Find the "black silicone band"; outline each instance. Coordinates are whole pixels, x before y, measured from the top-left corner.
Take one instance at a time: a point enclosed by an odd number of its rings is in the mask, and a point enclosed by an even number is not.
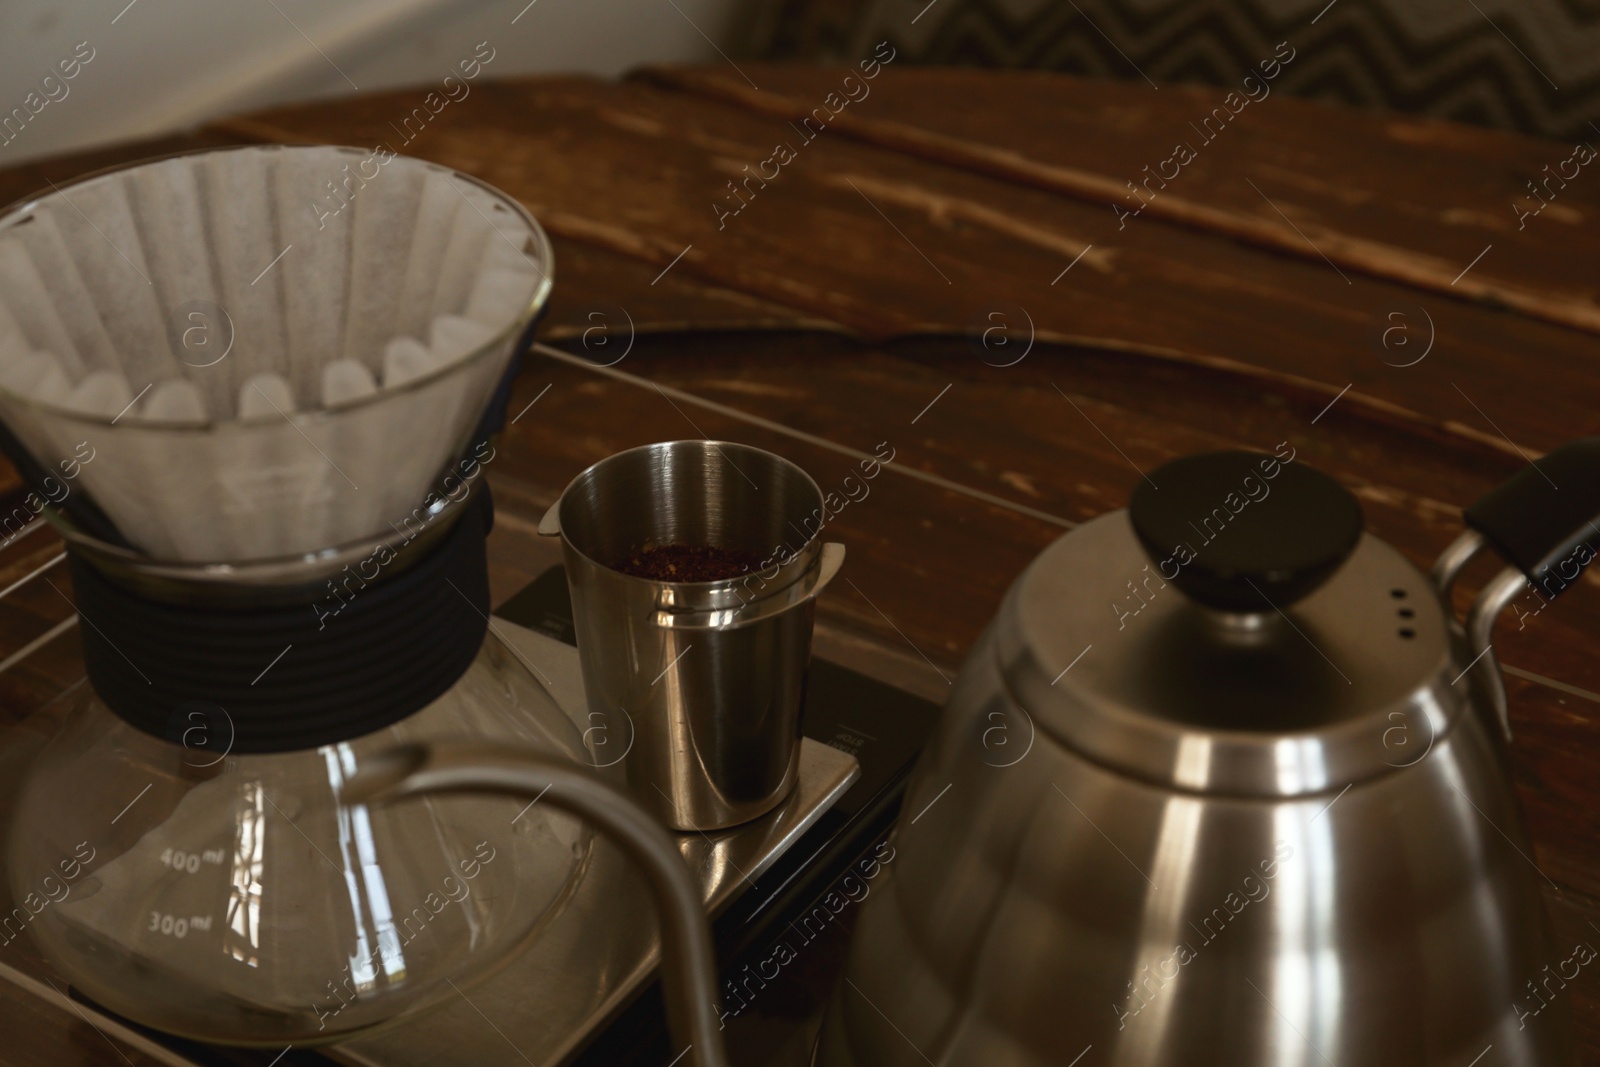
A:
[[[438,698],[456,682],[477,655],[487,631],[489,599],[485,537],[493,515],[486,485],[440,543],[406,569],[334,595],[326,586],[309,589],[301,603],[260,608],[219,607],[157,600],[123,588],[69,549],[87,675],[97,694],[112,711],[139,730],[208,753],[267,753],[309,748],[355,738],[399,721]]]

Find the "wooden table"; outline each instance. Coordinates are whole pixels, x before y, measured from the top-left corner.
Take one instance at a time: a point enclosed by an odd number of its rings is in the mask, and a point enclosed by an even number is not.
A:
[[[1460,531],[1459,508],[1545,450],[1595,430],[1600,389],[1600,179],[1572,179],[1541,211],[1523,183],[1571,156],[1572,146],[1450,124],[1328,108],[1273,95],[1207,144],[1189,126],[1221,101],[1220,90],[1087,81],[1062,75],[913,69],[891,62],[822,130],[816,119],[847,70],[757,66],[648,70],[620,83],[561,77],[475,85],[470,97],[444,110],[403,150],[471,172],[522,198],[556,240],[558,285],[543,339],[573,355],[543,350],[527,363],[510,410],[519,413],[491,474],[501,516],[491,543],[495,598],[509,596],[545,561],[532,530],[569,477],[598,458],[641,442],[705,434],[771,448],[799,461],[826,487],[883,442],[895,450],[886,474],[834,521],[850,560],[820,609],[826,647],[896,683],[939,698],[1012,578],[1044,546],[1077,523],[1123,503],[1140,472],[1192,451],[1289,443],[1359,495],[1371,530],[1424,566]],[[1511,756],[1560,946],[1600,938],[1600,585],[1593,572],[1553,610],[1503,622],[1495,640],[1506,666],[1517,738]],[[394,126],[425,94],[414,89],[221,121],[190,135],[0,173],[0,200],[108,163],[161,151],[244,141],[401,145]],[[118,1036],[116,1053],[72,1013],[0,984],[0,1064],[154,1062]],[[71,627],[21,662],[0,667],[6,733],[0,767],[15,767],[40,731],[32,710],[82,676]],[[71,618],[63,597],[35,580],[0,604],[7,655]],[[1600,1060],[1600,976],[1587,972],[1567,989],[1590,1063]],[[0,588],[52,558],[59,545],[43,532],[0,553]],[[1132,192],[1180,141],[1201,145],[1175,178]],[[21,941],[0,952],[0,964],[49,978]],[[1491,573],[1475,566],[1457,594],[1460,609]]]

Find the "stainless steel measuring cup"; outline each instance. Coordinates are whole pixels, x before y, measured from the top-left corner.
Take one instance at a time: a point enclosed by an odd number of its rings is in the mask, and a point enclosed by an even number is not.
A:
[[[825,515],[822,492],[802,468],[776,455],[744,444],[695,440],[653,444],[619,453],[595,464],[576,477],[540,523],[540,533],[562,538],[591,725],[626,750],[626,778],[637,801],[675,829],[715,830],[748,821],[775,808],[792,790],[798,778],[800,724],[816,597],[843,563],[844,547],[817,538]],[[613,569],[644,544],[713,545],[755,553],[763,561],[759,571],[722,581],[666,582],[637,577]]]

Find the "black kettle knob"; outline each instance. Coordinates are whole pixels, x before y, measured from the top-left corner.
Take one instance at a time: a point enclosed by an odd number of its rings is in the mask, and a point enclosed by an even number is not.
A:
[[[1283,608],[1313,591],[1338,569],[1354,549],[1363,531],[1363,513],[1354,496],[1330,476],[1296,461],[1281,445],[1278,455],[1233,450],[1203,454],[1173,460],[1152,473],[1133,493],[1128,510],[1134,531],[1162,577],[1205,606],[1228,613],[1260,612]]]

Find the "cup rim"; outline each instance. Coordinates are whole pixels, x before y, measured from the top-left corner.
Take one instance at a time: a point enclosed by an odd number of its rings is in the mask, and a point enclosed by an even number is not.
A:
[[[486,359],[522,333],[548,300],[553,288],[554,258],[551,240],[532,214],[514,197],[474,175],[421,158],[395,153],[393,160],[437,171],[470,182],[515,213],[528,228],[541,278],[528,304],[491,338],[462,357],[391,389],[378,389],[374,393],[341,404],[287,413],[292,425],[296,417],[318,421],[416,392]],[[194,148],[125,162],[77,176],[65,184],[52,183],[51,191],[33,193],[0,208],[0,237],[27,221],[42,204],[57,198],[71,206],[64,192],[110,176],[189,156],[229,153],[322,150],[367,155],[369,151],[355,146],[305,143],[268,144]],[[0,402],[82,425],[108,428],[120,422],[129,427],[177,433],[210,433],[220,430],[276,424],[284,417],[278,414],[198,420],[150,420],[133,413],[115,416],[93,415],[14,392],[0,383]]]
[[[803,467],[784,456],[755,446],[733,441],[705,438],[701,439],[678,439],[645,444],[614,453],[591,464],[568,482],[556,504],[558,518],[573,488],[611,462],[653,450],[690,446],[703,450],[707,447],[717,450],[734,449],[771,458],[793,469],[813,491],[820,502],[824,498],[819,485]],[[619,578],[665,590],[682,590],[680,595],[711,594],[732,590],[740,583],[767,571],[755,571],[729,578],[692,582],[672,582],[630,574],[600,560],[582,549],[567,535],[565,525],[561,522],[561,539],[564,546],[587,562]],[[763,596],[780,592],[802,576],[820,555],[821,532],[821,527],[796,548],[786,563],[776,565],[773,577],[789,572],[784,581],[763,592]]]

